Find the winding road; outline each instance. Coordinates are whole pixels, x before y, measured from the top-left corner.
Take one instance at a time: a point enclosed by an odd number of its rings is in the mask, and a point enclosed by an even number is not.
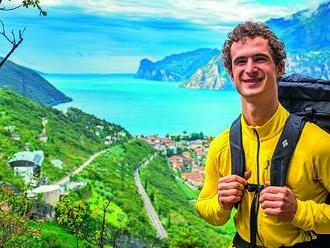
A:
[[[156,229],[157,235],[160,239],[166,238],[168,237],[167,233],[165,229],[162,225],[160,221],[159,217],[154,208],[149,197],[148,196],[141,182],[139,175],[139,168],[148,164],[151,160],[155,158],[157,154],[155,152],[150,158],[146,159],[139,166],[138,165],[134,171],[134,180],[136,185],[138,189],[138,191],[144,203],[145,208],[152,223],[155,229]],[[63,185],[69,181],[71,176],[78,174],[80,172],[94,160],[101,154],[107,151],[107,149],[96,153],[89,157],[89,159],[85,161],[69,175],[64,177],[61,179],[51,184],[52,185]]]
[[[145,209],[146,209],[150,219],[157,232],[157,236],[161,239],[167,238],[167,236],[168,236],[166,231],[162,225],[158,216],[141,182],[139,175],[139,168],[148,164],[156,155],[157,154],[153,154],[150,158],[145,160],[142,164],[137,167],[134,172],[134,178],[136,186],[138,187],[138,191],[144,203]]]
[[[71,176],[78,174],[80,172],[94,160],[101,154],[107,151],[107,149],[100,151],[92,155],[77,168],[67,176],[66,176],[59,180],[51,184],[52,185],[62,185],[69,181]]]

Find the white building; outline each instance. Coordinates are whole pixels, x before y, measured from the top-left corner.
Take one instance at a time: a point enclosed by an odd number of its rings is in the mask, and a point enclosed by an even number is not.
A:
[[[59,185],[43,185],[34,189],[27,194],[32,197],[36,196],[40,194],[42,195],[42,201],[46,203],[47,204],[54,206],[56,205],[60,198],[60,196],[61,190]]]
[[[13,169],[16,175],[23,177],[23,180],[28,184],[36,185],[35,184],[36,182],[34,178],[40,173],[41,165],[44,159],[44,155],[43,151],[25,151],[21,152],[15,153],[12,159],[8,161],[10,165]]]

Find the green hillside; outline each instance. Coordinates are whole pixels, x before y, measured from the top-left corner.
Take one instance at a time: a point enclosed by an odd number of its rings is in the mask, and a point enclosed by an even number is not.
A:
[[[91,187],[91,195],[86,199],[90,208],[92,213],[92,217],[97,218],[101,217],[104,204],[110,199],[112,199],[107,213],[106,220],[109,225],[115,230],[121,229],[127,231],[128,234],[135,238],[142,240],[146,243],[150,243],[155,238],[156,234],[150,222],[134,182],[133,172],[137,164],[141,162],[146,158],[150,157],[153,152],[150,146],[137,140],[133,140],[130,142],[114,146],[105,153],[100,156],[81,173],[74,177],[75,180],[88,182]]]
[[[75,237],[78,236],[78,243],[79,247],[97,247],[102,226],[103,212],[107,203],[110,201],[105,217],[105,245],[110,245],[114,247],[123,247],[123,243],[130,243],[134,247],[137,245],[147,245],[155,242],[156,233],[149,221],[148,217],[134,182],[133,173],[135,166],[153,153],[151,149],[148,145],[137,140],[131,140],[130,142],[116,145],[107,150],[107,152],[101,155],[83,171],[79,174],[73,177],[72,180],[87,182],[88,186],[77,191],[73,191],[68,195],[63,198],[58,206],[58,216],[57,223],[53,222],[49,222],[41,224],[41,240],[34,243],[31,247],[41,247],[47,242],[48,245],[71,247],[75,247],[77,241]],[[70,212],[74,209],[81,218],[73,217]],[[86,224],[81,227],[80,222]]]
[[[37,72],[29,68],[16,64],[9,60],[7,60],[5,64],[1,67],[0,74],[0,87],[8,88],[15,92],[32,100],[43,105],[49,106],[53,106],[58,104],[68,102],[73,100],[57,89],[44,78]]]
[[[149,145],[133,138],[120,126],[99,119],[72,107],[65,114],[53,108],[39,105],[6,89],[0,89],[0,164],[0,218],[2,227],[0,231],[0,246],[9,247],[13,246],[24,247],[165,247],[223,247],[233,235],[234,229],[232,223],[224,227],[216,228],[205,223],[195,212],[194,205],[198,192],[186,186],[183,182],[176,180],[172,171],[162,157],[157,157],[141,171],[142,180],[166,230],[169,234],[169,239],[161,241],[156,238],[156,232],[151,224],[134,182],[134,169],[154,153]],[[26,150],[44,150],[45,159],[41,167],[41,176],[46,178],[48,182],[53,182],[70,173],[93,154],[102,150],[107,149],[80,173],[72,177],[70,181],[86,182],[87,185],[62,197],[56,208],[57,217],[51,221],[45,220],[40,222],[30,218],[35,207],[45,208],[40,199],[34,200],[27,198],[23,192],[27,189],[20,177],[14,175],[7,162],[15,152]],[[104,144],[104,137],[115,137],[120,140],[110,145]],[[64,162],[63,169],[55,167],[50,163],[54,158]],[[42,130],[46,126],[47,143],[40,141],[38,137]],[[10,239],[5,242],[1,240],[9,234]],[[41,123],[42,118],[47,119],[46,125]]]
[[[140,170],[141,180],[144,184],[148,194],[153,202],[154,206],[161,218],[163,225],[169,233],[170,238],[169,243],[170,247],[226,247],[235,233],[235,229],[232,220],[224,226],[220,227],[215,227],[208,224],[201,219],[196,212],[194,206],[197,196],[197,192],[191,189],[186,185],[176,180],[173,171],[168,166],[166,160],[162,157],[158,156],[149,164]]]
[[[41,175],[47,178],[47,182],[52,182],[66,175],[78,166],[92,154],[107,147],[104,143],[104,138],[109,135],[114,135],[124,129],[120,127],[100,119],[71,107],[65,115],[60,111],[50,107],[44,107],[14,93],[6,89],[0,89],[0,155],[2,158],[0,162],[0,181],[11,182],[15,184],[20,184],[17,179],[11,176],[6,161],[10,159],[15,152],[28,150],[42,150],[46,156],[41,168]],[[46,130],[47,142],[43,143],[38,139],[38,135],[42,132],[42,118],[47,118]],[[63,169],[55,167],[50,162],[54,159],[60,159],[64,164]],[[97,128],[102,125],[102,129]],[[15,136],[20,139],[14,139]]]
[[[134,183],[133,173],[135,166],[153,153],[149,145],[133,139],[124,129],[119,126],[99,119],[74,108],[69,109],[66,114],[53,108],[39,105],[6,89],[0,89],[0,140],[1,144],[0,181],[8,185],[10,190],[0,187],[5,194],[0,193],[0,214],[1,218],[7,217],[8,222],[14,217],[21,218],[22,223],[18,222],[13,223],[27,228],[20,232],[5,244],[24,243],[24,247],[76,247],[77,240],[80,247],[98,246],[92,241],[97,242],[101,225],[104,207],[107,202],[111,201],[107,210],[106,219],[107,235],[117,236],[117,242],[121,243],[130,242],[134,244],[145,244],[154,242],[156,234],[150,223]],[[60,218],[51,222],[44,222],[40,224],[27,218],[35,205],[32,200],[26,198],[20,191],[27,189],[21,178],[14,175],[7,162],[15,152],[27,150],[44,150],[45,159],[41,167],[41,175],[47,178],[47,182],[52,182],[70,173],[91,155],[101,150],[108,149],[104,154],[99,157],[83,171],[70,180],[75,181],[84,181],[88,183],[87,187],[72,192],[67,196],[63,197],[57,207]],[[74,226],[80,223],[78,219],[74,219],[71,224],[67,221],[73,216],[67,215],[71,210],[79,216],[87,225],[79,230]],[[46,132],[48,139],[46,143],[39,141],[38,136],[42,131],[42,118],[47,119]],[[104,138],[110,135],[118,138],[121,137],[121,141],[110,146],[104,144]],[[64,169],[59,169],[51,164],[51,159],[59,159],[64,162]],[[3,204],[14,207],[11,212],[2,209]],[[6,229],[1,229],[0,238],[6,236]],[[87,231],[90,235],[89,241],[82,234]],[[17,240],[23,231],[22,240]],[[26,206],[23,210],[20,205]]]

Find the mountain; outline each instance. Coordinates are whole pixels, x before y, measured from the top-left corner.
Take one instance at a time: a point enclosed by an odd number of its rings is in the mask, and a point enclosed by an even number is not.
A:
[[[197,89],[213,89],[217,90],[222,89],[232,89],[233,85],[230,83],[230,79],[225,69],[222,64],[220,55],[216,55],[205,65],[200,68],[191,76],[189,80],[182,85],[183,86],[188,88]]]
[[[33,235],[22,247],[77,247],[97,247],[101,230],[106,230],[106,247],[226,247],[235,232],[232,218],[224,227],[214,227],[208,224],[199,217],[193,205],[199,191],[193,189],[177,178],[177,174],[170,168],[164,156],[159,154],[153,159],[149,158],[156,152],[146,143],[135,139],[122,127],[98,118],[73,107],[65,113],[53,108],[40,105],[3,87],[0,91],[0,143],[2,144],[0,166],[0,194],[2,217],[4,210],[6,218],[1,220],[21,228],[24,220],[25,227],[22,237],[28,238],[31,233],[25,231],[28,227]],[[56,209],[56,218],[52,220],[30,221],[27,216],[33,213],[45,214],[50,207],[42,203],[42,193],[34,201],[24,193],[24,200],[21,196],[26,189],[21,178],[17,176],[7,162],[15,152],[26,150],[43,150],[45,158],[41,166],[41,175],[47,177],[47,182],[55,182],[67,175],[71,175],[70,185],[73,189],[62,195]],[[143,163],[141,174],[142,182],[163,225],[169,233],[169,238],[163,241],[158,240],[134,181],[134,170]],[[99,156],[79,173],[73,176],[72,172],[93,154],[104,149],[108,150]],[[20,239],[19,235],[12,235],[9,246],[7,240],[1,242],[1,247],[16,247]],[[37,136],[43,130],[41,118],[47,119],[44,131],[48,138],[47,142],[40,141]],[[110,145],[104,142],[109,137],[122,137]],[[63,161],[63,168],[57,167],[51,162],[55,159]],[[17,189],[11,196],[8,188],[3,188],[4,185]],[[5,225],[1,231],[6,232],[10,225]],[[88,238],[83,237],[84,233],[88,233]],[[101,229],[103,222],[106,229]],[[26,206],[23,210],[21,206]]]
[[[149,80],[166,81],[182,81],[188,79],[196,70],[210,61],[215,55],[219,54],[219,50],[206,48],[203,48],[184,53],[176,54],[168,56],[163,59],[156,62],[153,62],[147,59],[142,59],[135,78],[144,78]]]
[[[312,77],[326,79],[330,79],[330,25],[330,1],[323,3],[315,10],[306,10],[300,11],[288,17],[270,19],[266,23],[285,43],[288,56],[286,70],[286,74],[299,73],[304,74]],[[172,55],[154,63],[147,59],[141,60],[139,69],[136,77],[152,80],[171,81],[186,81],[180,86],[196,89],[229,89],[233,87],[231,82],[222,64],[220,57],[220,51],[216,49],[199,49],[190,52]]]
[[[284,33],[284,29],[285,31],[287,28],[296,26],[297,24],[301,24],[304,20],[308,18],[312,15],[312,11],[307,9],[298,12],[292,15],[287,17],[273,18],[272,18],[267,21],[266,22],[267,25],[280,36],[281,33]]]
[[[328,24],[330,21],[330,1],[320,5],[315,11],[307,10],[300,11],[290,17],[284,18],[271,19],[265,23],[285,42],[288,55],[286,66],[286,73],[289,74],[295,73],[304,74],[315,78],[330,79],[330,28]],[[208,63],[197,70],[183,85],[184,87],[198,89],[226,89],[230,88],[232,84],[227,74],[224,73],[224,69],[220,57],[210,59]]]
[[[286,65],[286,74],[291,74],[295,73],[307,75],[314,78],[330,79],[330,49],[327,49],[323,51],[312,51],[304,54],[300,53],[288,54],[288,57]]]
[[[52,85],[45,79],[35,71],[26,67],[21,66],[10,61],[6,61],[6,63],[0,69],[0,87],[5,87],[10,89],[21,95],[26,97],[38,103],[48,106],[53,106],[58,104],[68,102],[73,100],[61,92]]]
[[[266,22],[285,42],[286,48],[287,49],[292,52],[294,51],[303,53],[309,50],[313,51],[318,50],[330,49],[330,29],[329,25],[330,19],[330,1],[321,4],[314,12],[308,11],[310,10],[301,11],[295,14],[288,18],[284,18],[272,19]]]

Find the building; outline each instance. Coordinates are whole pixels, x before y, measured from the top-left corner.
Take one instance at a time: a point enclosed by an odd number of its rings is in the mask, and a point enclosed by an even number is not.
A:
[[[60,186],[58,185],[43,185],[34,189],[27,194],[31,197],[41,195],[42,197],[42,201],[49,205],[54,206],[56,205],[60,198],[61,192]]]
[[[15,153],[12,159],[8,161],[8,162],[13,169],[16,175],[18,175],[22,177],[25,182],[25,183],[29,184],[36,185],[36,181],[34,177],[39,176],[41,167],[41,165],[44,159],[44,155],[43,151],[25,151],[21,152]]]
[[[191,172],[194,173],[198,173],[204,176],[205,174],[205,167],[203,166],[195,166],[191,168]]]
[[[51,159],[51,164],[55,167],[61,169],[63,169],[64,165],[64,164],[61,160],[57,159],[53,159],[52,161]]]
[[[199,174],[200,173],[184,172],[186,173],[182,173],[182,179],[186,180],[186,181],[192,185],[197,187],[200,188],[203,186],[203,182],[204,178],[203,175]]]

